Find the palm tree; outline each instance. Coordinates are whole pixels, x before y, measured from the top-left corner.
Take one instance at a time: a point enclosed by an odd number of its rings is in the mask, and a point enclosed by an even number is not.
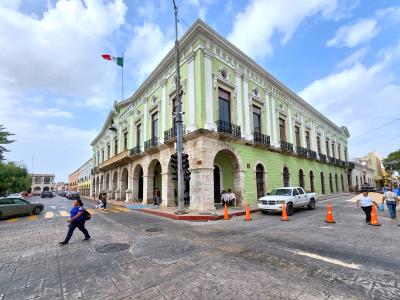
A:
[[[15,141],[16,140],[9,140],[9,136],[12,136],[15,135],[7,131],[3,124],[2,126],[0,123],[0,162],[4,160],[5,160],[4,153],[4,152],[8,152],[10,151],[3,146],[4,145],[9,144]]]

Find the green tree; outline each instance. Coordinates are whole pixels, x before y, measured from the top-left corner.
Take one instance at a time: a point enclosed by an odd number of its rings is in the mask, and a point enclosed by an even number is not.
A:
[[[1,125],[0,123],[0,162],[5,160],[4,156],[4,152],[8,152],[9,150],[6,149],[3,145],[9,144],[15,141],[16,140],[9,140],[9,137],[15,135],[11,133],[7,131],[6,132],[4,125]]]
[[[400,149],[389,154],[388,157],[383,160],[383,164],[387,172],[391,173],[392,175],[394,171],[400,172]]]
[[[6,163],[0,162],[0,195],[5,195],[10,193],[14,193],[18,192],[27,191],[31,185],[31,177],[28,173],[26,166],[20,166],[14,163],[15,162],[10,162]]]

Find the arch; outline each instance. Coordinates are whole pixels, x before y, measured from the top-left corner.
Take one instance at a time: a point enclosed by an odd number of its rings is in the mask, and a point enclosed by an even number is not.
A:
[[[157,159],[153,159],[150,163],[147,170],[147,186],[146,184],[147,192],[147,196],[146,200],[147,203],[151,203],[153,200],[153,196],[156,189],[158,189],[160,197],[161,197],[162,194],[162,178],[161,176],[162,170],[160,161]],[[161,201],[163,200],[160,198],[160,202]]]
[[[133,171],[133,175],[132,178],[133,182],[132,183],[132,191],[133,201],[143,201],[143,176],[144,178],[143,167],[139,164],[138,164],[134,167]]]
[[[336,191],[338,194],[339,190],[338,177],[338,176],[335,172],[335,183]]]
[[[48,186],[44,186],[43,188],[43,192],[48,191],[50,190]]]
[[[304,178],[304,173],[302,169],[300,169],[299,172],[299,182],[300,188],[301,186],[304,190],[305,189]]]
[[[101,175],[100,180],[100,192],[103,193],[104,191],[104,177],[105,176]]]
[[[264,166],[260,163],[259,162],[256,166],[255,170],[256,174],[256,183],[257,195],[257,199],[261,198],[261,197],[265,196],[266,193],[264,192],[266,191],[265,184],[265,171]]]
[[[105,189],[107,193],[108,193],[108,192],[110,189],[110,173],[107,173],[106,176],[105,185]]]
[[[356,174],[356,190],[360,190],[359,189],[358,177]]]
[[[334,193],[333,184],[333,180],[332,175],[333,174],[329,173],[329,179],[330,189],[330,193],[332,194]]]
[[[321,187],[321,193],[324,194],[325,194],[325,188],[324,173],[322,172],[320,173]]]
[[[114,199],[119,198],[117,197],[118,181],[118,172],[116,171],[114,171],[112,178],[112,185],[111,190],[112,190],[111,194],[111,198]]]
[[[213,176],[214,178],[213,184],[214,192],[214,201],[220,202],[220,196],[222,190],[227,190],[231,189],[235,195],[236,199],[236,205],[240,203],[242,198],[243,188],[244,184],[240,172],[241,168],[239,159],[236,153],[235,153],[229,149],[222,149],[215,154],[213,162],[214,170]],[[218,181],[221,183],[218,190]],[[220,176],[218,179],[218,171]]]
[[[341,176],[341,188],[343,193],[345,191],[344,184],[344,178],[342,173]]]
[[[128,178],[129,174],[127,168],[124,168],[121,174],[121,183],[120,200],[125,201],[126,199],[126,192],[128,188]]]
[[[289,187],[290,185],[290,175],[288,167],[285,166],[283,169],[282,175],[283,177],[283,186],[285,187]]]
[[[311,169],[309,173],[310,181],[310,188],[311,192],[315,192],[314,179],[314,174],[312,170]]]

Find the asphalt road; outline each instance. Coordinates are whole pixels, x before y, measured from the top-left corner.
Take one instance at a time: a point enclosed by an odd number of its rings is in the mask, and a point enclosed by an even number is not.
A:
[[[380,213],[381,227],[373,227],[365,224],[363,212],[344,197],[333,200],[333,212],[336,224],[324,224],[327,202],[320,202],[315,211],[299,210],[291,217],[289,222],[281,222],[279,215],[252,214],[252,222],[244,222],[244,216],[225,221],[203,222],[194,223],[170,220],[118,207],[110,207],[106,212],[93,210],[97,214],[86,224],[93,238],[89,243],[82,241],[83,235],[77,229],[69,245],[61,247],[57,243],[64,238],[67,230],[65,212],[69,211],[71,202],[63,198],[44,199],[45,212],[37,217],[23,217],[0,221],[0,299],[219,299],[400,299],[400,227],[396,226],[398,221],[389,219],[387,211]],[[126,245],[127,249],[111,253],[102,252],[121,250],[116,247]],[[93,202],[88,202],[86,206],[93,209]]]

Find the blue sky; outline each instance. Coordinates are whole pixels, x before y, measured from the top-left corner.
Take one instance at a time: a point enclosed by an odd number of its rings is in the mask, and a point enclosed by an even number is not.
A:
[[[114,101],[120,99],[120,69],[112,63],[101,59],[101,53],[109,53],[116,56],[125,51],[125,95],[131,95],[173,45],[174,35],[172,1],[164,0],[103,0],[1,0],[0,5],[0,107],[0,122],[16,135],[16,142],[9,146],[8,159],[25,163],[31,169],[35,172],[55,172],[57,181],[67,181],[67,175],[77,168],[91,156],[90,142],[99,131]],[[347,125],[352,136],[349,141],[350,157],[358,157],[376,149],[382,156],[399,149],[400,133],[400,1],[312,0],[257,0],[253,1],[177,0],[180,11],[180,35],[199,17],[254,59],[268,71],[300,95],[338,125]]]

